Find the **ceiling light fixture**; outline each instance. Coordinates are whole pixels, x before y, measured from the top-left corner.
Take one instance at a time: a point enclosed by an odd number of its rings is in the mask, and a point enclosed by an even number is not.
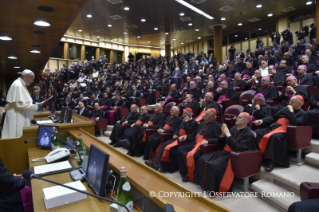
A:
[[[233,36],[236,37],[238,37],[238,35]]]
[[[238,26],[242,26],[242,23],[238,23]]]
[[[137,38],[140,38],[140,36],[137,36]]]
[[[0,40],[8,41],[13,39],[12,38],[8,36],[0,36]]]
[[[226,18],[222,17],[224,18],[221,18],[222,21],[226,20]]]
[[[90,14],[87,15],[88,18],[92,18],[92,15]]]
[[[112,27],[112,25],[110,24],[106,25],[109,27]]]
[[[8,59],[17,59],[17,57],[15,56],[8,56]]]
[[[186,2],[183,0],[174,0],[177,2],[183,5],[196,12],[200,14],[201,15],[202,15],[209,19],[214,19],[213,17],[207,14],[201,10],[195,7],[187,2]]]
[[[127,34],[127,32],[124,32],[124,34]]]
[[[271,13],[268,14],[269,18],[270,17],[274,15]]]
[[[77,30],[80,32],[82,32],[82,29]]]
[[[183,45],[185,43],[180,43]]]
[[[192,26],[194,24],[190,23],[189,22],[188,26]]]
[[[158,30],[158,28],[154,28],[154,30]]]
[[[262,28],[258,28],[258,30],[262,30]]]
[[[21,68],[19,66],[15,66],[12,68]]]
[[[165,35],[168,35],[170,33],[166,32],[165,31]]]
[[[260,4],[256,5],[256,8],[261,8],[262,6],[263,5]]]
[[[195,31],[199,31],[199,29],[195,29]]]
[[[146,20],[145,19],[141,19],[141,22],[146,22]]]
[[[150,41],[147,42],[150,43]]]
[[[36,20],[35,22],[34,20],[34,25],[44,27],[49,27],[50,25],[50,23],[42,20]]]
[[[97,36],[97,38],[100,38],[100,36]]]
[[[312,3],[312,1],[308,1],[307,3],[306,1],[306,5],[311,5]]]
[[[176,40],[176,38],[171,39],[174,40]]]
[[[246,41],[248,38],[245,38]]]
[[[181,16],[182,16],[186,15],[183,13],[178,14]]]
[[[129,9],[129,7],[124,7],[124,10],[128,11]]]
[[[198,39],[201,39],[201,37],[198,37]]]
[[[40,51],[36,50],[32,50],[29,52],[34,53],[40,53]]]

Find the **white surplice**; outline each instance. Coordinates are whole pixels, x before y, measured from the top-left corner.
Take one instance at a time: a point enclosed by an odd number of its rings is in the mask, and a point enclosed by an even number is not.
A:
[[[7,102],[9,102],[4,123],[2,134],[2,138],[9,138],[18,137],[22,136],[23,132],[23,127],[30,126],[33,118],[33,112],[36,112],[38,110],[38,106],[32,103],[32,99],[27,89],[26,84],[20,77],[14,81],[10,87],[7,96]]]

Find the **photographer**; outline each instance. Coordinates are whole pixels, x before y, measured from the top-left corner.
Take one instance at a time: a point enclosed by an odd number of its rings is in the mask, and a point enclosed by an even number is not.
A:
[[[316,38],[316,26],[315,28],[314,24],[313,22],[310,26],[311,30],[310,31],[310,43],[312,43],[313,39]]]
[[[305,34],[303,30],[298,30],[300,31],[296,31],[295,33],[297,37],[298,40],[304,39],[305,38]]]
[[[289,42],[290,46],[291,45],[293,40],[293,36],[292,33],[291,33],[289,28],[288,28],[281,33],[281,34],[283,37],[283,41],[285,42]]]
[[[231,55],[234,59],[234,53],[235,55],[236,48],[233,47],[235,46],[231,45],[230,49],[227,51],[230,53],[230,57]]]
[[[258,38],[256,42],[256,49],[259,49],[259,47],[263,47],[264,45],[264,44],[261,38]]]

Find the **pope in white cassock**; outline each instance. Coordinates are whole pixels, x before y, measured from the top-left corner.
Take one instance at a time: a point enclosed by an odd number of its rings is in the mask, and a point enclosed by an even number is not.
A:
[[[33,118],[33,112],[37,111],[39,106],[41,106],[41,103],[34,104],[26,86],[28,86],[33,82],[35,77],[34,73],[30,70],[24,70],[19,78],[14,81],[10,87],[8,92],[7,97],[8,106],[5,118],[4,123],[2,134],[2,138],[9,138],[18,137],[22,136],[23,131],[23,127],[32,125],[30,122]]]
[[[44,134],[40,140],[40,145],[43,146],[48,146],[50,141],[48,135],[47,137],[47,133],[44,133]]]

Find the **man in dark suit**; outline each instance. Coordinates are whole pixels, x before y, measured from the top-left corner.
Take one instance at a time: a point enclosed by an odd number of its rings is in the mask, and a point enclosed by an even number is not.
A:
[[[177,99],[181,96],[180,95],[179,91],[177,91],[176,86],[177,85],[173,84],[171,85],[171,89],[167,96],[166,100],[171,98],[172,99]]]
[[[30,181],[25,179],[20,175],[12,174],[8,173],[8,169],[4,167],[4,165],[2,160],[0,157],[0,207],[0,211],[24,211],[23,203],[22,203],[20,190],[24,189],[25,186],[30,186]]]
[[[70,107],[68,108],[73,109],[75,107],[75,103],[74,102],[71,98],[71,96],[69,93],[64,101],[63,100],[62,106],[65,107]]]
[[[134,84],[132,87],[132,90],[129,95],[130,100],[130,104],[135,104],[136,102],[136,98],[141,98],[141,91],[137,90],[136,86]]]
[[[33,90],[33,94],[32,98],[33,104],[44,101],[45,100],[43,96],[40,95],[40,90],[36,88],[36,89]],[[39,112],[43,111],[43,106],[42,106],[38,108],[38,111],[41,111]]]
[[[143,94],[143,98],[146,99],[146,104],[152,104],[153,102],[153,98],[152,91],[157,89],[157,86],[154,84],[152,79],[150,79],[149,82],[146,87]]]
[[[83,102],[79,102],[79,108],[77,110],[77,114],[85,117],[90,118],[90,113],[89,109],[86,108]]]
[[[193,99],[198,101],[199,100],[201,95],[201,90],[200,92],[199,88],[197,88],[195,83],[196,82],[192,81],[190,83],[190,88],[189,88],[187,93],[190,94],[194,95],[193,96]]]

